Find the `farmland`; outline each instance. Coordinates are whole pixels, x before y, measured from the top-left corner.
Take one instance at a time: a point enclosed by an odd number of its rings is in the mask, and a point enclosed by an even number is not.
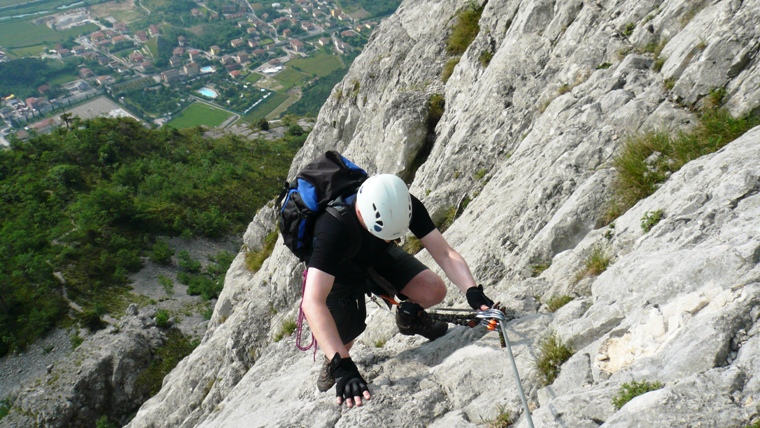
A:
[[[21,21],[3,22],[0,26],[0,45],[10,49],[24,47],[55,43],[64,41],[70,37],[74,37],[96,31],[99,27],[94,24],[88,24],[61,31],[55,31],[49,28],[45,25],[36,25],[29,21],[19,20]]]
[[[190,128],[201,125],[211,127],[219,126],[232,115],[225,111],[200,102],[195,102],[189,106],[170,121],[167,125],[180,129]]]
[[[319,52],[318,54],[312,57],[294,59],[288,62],[289,66],[308,75],[314,75],[322,77],[327,75],[336,70],[345,67],[344,63],[339,56],[331,55],[324,52]]]
[[[287,67],[274,78],[278,81],[283,85],[283,90],[287,90],[294,86],[304,82],[308,80],[309,76],[302,72],[296,70],[290,67]]]
[[[267,116],[290,97],[286,94],[277,92],[273,92],[269,97],[264,100],[258,105],[248,114],[244,118],[245,121],[253,123]]]

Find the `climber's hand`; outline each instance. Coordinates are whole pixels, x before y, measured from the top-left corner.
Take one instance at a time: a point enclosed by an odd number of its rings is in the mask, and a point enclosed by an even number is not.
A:
[[[472,287],[466,290],[466,297],[469,305],[475,310],[487,310],[494,307],[494,302],[485,295],[481,284],[476,287]]]
[[[354,404],[357,406],[362,406],[362,399],[369,400],[371,396],[366,382],[359,373],[358,369],[350,357],[346,358],[341,358],[337,352],[331,361],[334,372],[336,383],[336,388],[337,404],[341,405],[345,402],[347,408],[351,408]]]

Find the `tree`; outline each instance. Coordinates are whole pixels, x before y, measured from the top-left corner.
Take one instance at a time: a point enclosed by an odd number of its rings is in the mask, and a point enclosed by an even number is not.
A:
[[[269,122],[265,119],[267,118],[261,118],[258,123],[258,125],[261,130],[267,131],[270,129]]]
[[[66,125],[68,130],[69,128],[70,130],[70,124],[72,120],[72,114],[70,113],[65,113],[60,116],[60,118]]]
[[[304,134],[304,130],[301,126],[297,124],[292,124],[287,130],[287,134],[293,136],[300,136]]]

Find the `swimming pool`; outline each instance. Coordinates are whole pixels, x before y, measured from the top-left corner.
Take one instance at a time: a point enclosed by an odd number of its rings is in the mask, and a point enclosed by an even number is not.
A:
[[[210,88],[204,87],[199,89],[196,91],[205,97],[214,99],[214,98],[218,97],[218,93]]]
[[[208,73],[212,73],[216,71],[214,67],[210,66],[205,66],[200,68],[200,72],[204,74]]]

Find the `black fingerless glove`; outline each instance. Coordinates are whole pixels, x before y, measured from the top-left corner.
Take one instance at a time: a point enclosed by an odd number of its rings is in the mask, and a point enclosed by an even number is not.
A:
[[[356,397],[363,397],[363,392],[368,390],[367,383],[360,374],[357,367],[350,358],[341,358],[337,352],[330,363],[333,368],[336,382],[336,396],[341,397],[344,401]]]
[[[469,288],[466,292],[466,297],[469,305],[475,310],[479,311],[483,305],[487,306],[490,308],[494,306],[494,302],[485,295],[481,284],[476,287]]]

